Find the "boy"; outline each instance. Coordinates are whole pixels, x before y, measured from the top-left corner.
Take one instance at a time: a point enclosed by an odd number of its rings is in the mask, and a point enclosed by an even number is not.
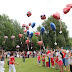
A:
[[[15,65],[15,64],[19,64],[17,63],[15,63],[15,58],[14,60],[13,52],[11,52],[9,64],[9,72],[11,72],[12,69],[14,71],[12,72],[16,72]]]
[[[45,54],[43,54],[42,61],[44,67],[45,65]]]

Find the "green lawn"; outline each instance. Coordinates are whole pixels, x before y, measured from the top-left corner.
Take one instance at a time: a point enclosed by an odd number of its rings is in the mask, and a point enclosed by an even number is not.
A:
[[[47,68],[42,66],[38,66],[37,61],[37,59],[35,58],[26,58],[26,62],[24,63],[22,60],[22,58],[16,58],[16,62],[20,63],[18,64],[20,65],[16,65],[16,72],[59,72],[59,70],[57,70],[54,68],[55,69],[51,68]],[[9,68],[6,62],[5,67],[5,72],[8,72],[9,70]],[[66,70],[65,72],[67,72]]]

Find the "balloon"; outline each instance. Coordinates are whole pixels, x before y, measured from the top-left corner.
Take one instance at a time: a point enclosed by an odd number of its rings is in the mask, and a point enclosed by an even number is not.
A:
[[[66,14],[70,11],[70,7],[65,8],[63,9],[63,13]]]
[[[36,31],[38,32],[35,32],[35,36],[38,36],[36,37],[40,36],[40,32]]]
[[[54,23],[50,23],[50,26],[54,32],[56,29],[56,27]]]
[[[72,8],[72,4],[68,4],[65,6]]]
[[[9,36],[4,36],[5,39],[9,38],[7,37]]]
[[[57,13],[53,14],[53,17],[58,20],[60,19],[60,13],[56,12]]]
[[[45,31],[45,28],[43,26],[41,29],[41,34],[43,35]]]
[[[14,39],[16,37],[13,35],[12,34],[11,39]]]
[[[43,42],[41,41],[36,42],[40,45],[38,46],[41,46]]]
[[[18,46],[17,44],[16,48],[20,48],[19,44]]]
[[[29,26],[31,26],[31,23],[29,23]]]
[[[43,20],[46,19],[46,15],[44,14],[45,15],[41,15],[41,19]]]
[[[26,26],[26,29],[29,30],[29,26]]]
[[[32,29],[34,27],[36,23],[34,21],[31,25]]]
[[[29,35],[30,39],[31,38],[33,37],[33,33],[32,31]]]
[[[29,35],[29,31],[27,29],[27,35]]]
[[[20,39],[22,36],[23,38],[23,34],[19,34]]]
[[[26,33],[27,31],[27,29],[23,31]]]
[[[29,42],[29,40],[26,40],[26,44],[30,43]]]
[[[22,27],[26,27],[26,24],[22,24]]]
[[[32,15],[31,11],[28,11],[27,14],[28,18],[29,17]]]

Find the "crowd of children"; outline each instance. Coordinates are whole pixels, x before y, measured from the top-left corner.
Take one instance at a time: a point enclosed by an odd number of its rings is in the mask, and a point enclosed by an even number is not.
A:
[[[59,72],[70,71],[72,72],[72,51],[70,50],[64,50],[63,48],[59,48],[55,50],[48,50],[46,54],[42,54],[42,58],[41,55],[38,53],[37,61],[40,67],[41,66],[41,62],[42,60],[42,65],[46,67],[47,68],[51,67],[54,68],[59,69],[61,71]],[[51,63],[51,64],[50,65],[50,63]]]

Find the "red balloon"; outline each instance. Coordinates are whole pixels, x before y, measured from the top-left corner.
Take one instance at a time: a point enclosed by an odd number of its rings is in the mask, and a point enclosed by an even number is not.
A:
[[[24,36],[21,34],[19,34],[20,39],[22,37]]]
[[[36,37],[40,36],[40,32],[36,31],[38,32],[35,32],[35,36],[38,36]]]
[[[27,13],[28,18],[29,17],[33,14],[29,11]]]
[[[29,26],[26,26],[26,29],[29,30]]]
[[[66,14],[70,11],[70,7],[65,8],[63,9],[63,13]]]
[[[57,13],[53,14],[53,17],[58,20],[60,19],[60,13],[56,12]]]
[[[65,6],[72,8],[72,4],[68,4]]]
[[[29,23],[29,26],[31,26],[31,23]]]
[[[26,27],[26,24],[23,24],[22,27]]]
[[[29,42],[29,40],[26,40],[26,44],[30,43]]]
[[[27,29],[23,31],[26,32],[27,32],[27,30]]]
[[[42,41],[38,41],[38,44],[41,46],[43,42]]]
[[[46,15],[41,15],[41,19],[43,20],[46,19]]]

